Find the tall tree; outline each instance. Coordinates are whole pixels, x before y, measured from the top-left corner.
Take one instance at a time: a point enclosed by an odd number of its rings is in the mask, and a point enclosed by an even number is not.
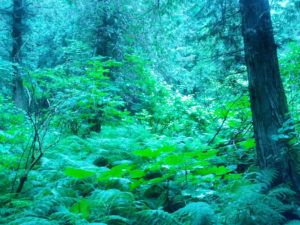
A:
[[[248,72],[249,88],[254,129],[258,161],[261,168],[274,168],[280,173],[275,183],[292,182],[300,191],[299,174],[293,161],[289,152],[290,147],[287,141],[273,137],[279,136],[279,129],[283,127],[284,123],[288,118],[288,107],[283,85],[280,75],[277,54],[277,47],[274,38],[270,13],[270,8],[268,0],[240,0],[240,4],[242,19],[242,32],[244,40],[245,54],[245,58]]]
[[[12,24],[12,37],[13,41],[12,48],[11,57],[13,64],[13,97],[17,106],[25,110],[26,110],[28,106],[27,101],[25,90],[24,88],[22,76],[19,68],[21,63],[21,51],[23,43],[23,20],[25,16],[25,5],[23,0],[13,0]]]
[[[122,19],[120,18],[119,3],[118,1],[97,0],[97,7],[101,9],[100,23],[98,26],[96,33],[96,38],[95,55],[99,55],[107,57],[119,58],[121,53],[118,47],[118,42],[121,34],[122,24]]]

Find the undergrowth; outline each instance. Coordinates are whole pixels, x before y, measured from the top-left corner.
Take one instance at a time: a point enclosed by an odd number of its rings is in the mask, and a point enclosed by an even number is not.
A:
[[[17,196],[8,192],[11,179],[10,175],[13,168],[2,165],[1,176],[1,224],[17,225],[44,224],[106,224],[110,225],[127,224],[134,224],[138,225],[151,224],[166,225],[170,224],[189,225],[229,224],[272,224],[277,225],[285,223],[285,213],[293,211],[295,207],[291,201],[294,194],[288,187],[282,187],[270,188],[270,183],[277,174],[273,171],[262,173],[254,182],[255,172],[248,174],[254,179],[249,179],[243,174],[239,174],[233,166],[223,164],[221,151],[214,149],[194,149],[199,141],[185,137],[177,138],[153,134],[141,125],[130,125],[126,127],[114,127],[106,126],[100,134],[95,133],[87,138],[72,135],[64,137],[57,145],[46,153],[41,163],[31,173],[22,193]]]

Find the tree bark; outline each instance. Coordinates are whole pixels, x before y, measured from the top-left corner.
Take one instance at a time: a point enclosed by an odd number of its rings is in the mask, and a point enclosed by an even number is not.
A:
[[[121,54],[120,50],[118,48],[119,41],[122,23],[122,21],[119,17],[119,11],[117,2],[115,1],[110,2],[109,0],[98,0],[98,7],[102,6],[101,24],[98,26],[96,34],[96,44],[95,55],[98,56],[100,55],[105,57],[119,59]],[[109,3],[114,5],[113,10],[108,7]]]
[[[289,146],[287,141],[279,140],[275,138],[278,134],[278,130],[282,128],[283,124],[288,118],[288,107],[283,85],[280,75],[277,54],[277,47],[274,38],[270,13],[270,8],[268,0],[240,0],[240,6],[242,18],[242,32],[244,40],[245,58],[248,74],[250,98],[257,154],[259,165],[262,169],[269,168],[275,168],[278,172],[278,177],[273,184],[286,183],[293,183],[299,188],[298,180],[299,176],[292,167],[292,160],[288,153],[289,151]]]
[[[16,106],[25,110],[28,108],[27,99],[23,83],[23,81],[19,67],[21,63],[21,51],[23,43],[23,39],[22,41],[23,36],[22,31],[23,27],[24,9],[24,4],[23,0],[13,0],[12,26],[12,37],[13,41],[12,48],[11,57],[13,64],[13,96]]]

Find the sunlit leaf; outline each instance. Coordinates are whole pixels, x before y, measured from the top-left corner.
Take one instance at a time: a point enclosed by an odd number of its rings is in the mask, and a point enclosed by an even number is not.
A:
[[[142,170],[132,170],[131,172],[130,170],[130,175],[132,179],[140,178],[144,177],[146,173]]]
[[[87,178],[92,176],[96,173],[91,171],[81,169],[73,168],[66,168],[64,172],[66,175],[74,178],[81,179]]]
[[[81,214],[82,218],[87,219],[89,218],[90,212],[90,205],[89,201],[85,199],[81,199],[79,202],[74,204],[71,208],[71,212],[72,212],[76,213]]]
[[[253,138],[249,139],[246,139],[248,140],[239,143],[242,147],[246,149],[250,149],[254,148],[256,144],[255,143],[255,139]]]
[[[228,173],[232,171],[231,170],[223,166],[217,167],[216,166],[212,167],[198,169],[194,172],[199,175],[207,175],[212,174],[219,175],[223,175]]]

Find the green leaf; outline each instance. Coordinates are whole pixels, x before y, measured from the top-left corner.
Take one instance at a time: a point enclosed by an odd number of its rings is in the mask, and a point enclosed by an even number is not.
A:
[[[215,167],[204,168],[198,169],[194,172],[199,175],[204,175],[202,176],[212,174],[219,175],[223,175],[228,173],[232,171],[231,170],[223,166],[218,167],[214,166]]]
[[[191,157],[187,155],[183,154],[175,154],[177,155],[173,154],[175,155],[169,155],[164,158],[162,162],[162,163],[170,165],[181,165],[185,163],[190,161],[191,159]]]
[[[213,157],[216,156],[219,151],[214,149],[208,151],[207,152],[199,151],[195,152],[196,153],[195,157],[199,160],[205,160]]]
[[[167,153],[172,152],[177,148],[174,146],[165,145],[162,147],[157,149],[157,151],[161,152],[162,153]]]
[[[242,178],[242,174],[226,174],[224,177],[225,180],[237,180]]]
[[[74,204],[71,209],[71,212],[81,214],[82,218],[87,219],[89,218],[90,212],[90,205],[89,201],[85,199],[81,199],[79,202]]]
[[[107,67],[111,68],[112,67],[118,67],[122,66],[122,63],[114,60],[109,60],[105,62],[104,61],[104,66]]]
[[[166,180],[168,178],[163,177],[160,177],[152,179],[147,182],[149,184],[154,184],[162,182]]]
[[[137,150],[133,151],[133,154],[137,156],[148,158],[154,158],[158,157],[161,153],[159,151],[153,150],[149,148],[141,150]]]
[[[256,144],[255,145],[255,140],[256,139],[252,138],[250,139],[249,139],[240,143],[241,146],[246,149],[250,149],[254,148]]]
[[[175,146],[167,146],[167,145],[160,148],[154,150],[149,148],[140,150],[137,150],[133,151],[133,154],[141,157],[150,158],[156,158],[161,155],[167,153],[173,152],[176,149]]]
[[[220,109],[216,109],[214,113],[215,113],[215,115],[221,118],[225,118],[229,112],[228,111],[226,108],[218,108]]]
[[[129,172],[132,169],[133,165],[127,164],[121,164],[123,165],[118,165],[113,167],[108,171],[103,172],[98,178],[98,181],[102,181],[109,180],[111,178],[121,178],[124,174]]]
[[[84,179],[92,176],[96,173],[94,172],[81,169],[73,168],[66,168],[64,172],[67,176],[79,179]]]
[[[142,170],[137,170],[139,169],[130,171],[130,175],[132,179],[135,179],[144,177],[146,173]]]
[[[145,183],[145,180],[144,179],[140,179],[138,180],[134,180],[130,185],[130,190],[132,191],[140,186],[144,183]]]

